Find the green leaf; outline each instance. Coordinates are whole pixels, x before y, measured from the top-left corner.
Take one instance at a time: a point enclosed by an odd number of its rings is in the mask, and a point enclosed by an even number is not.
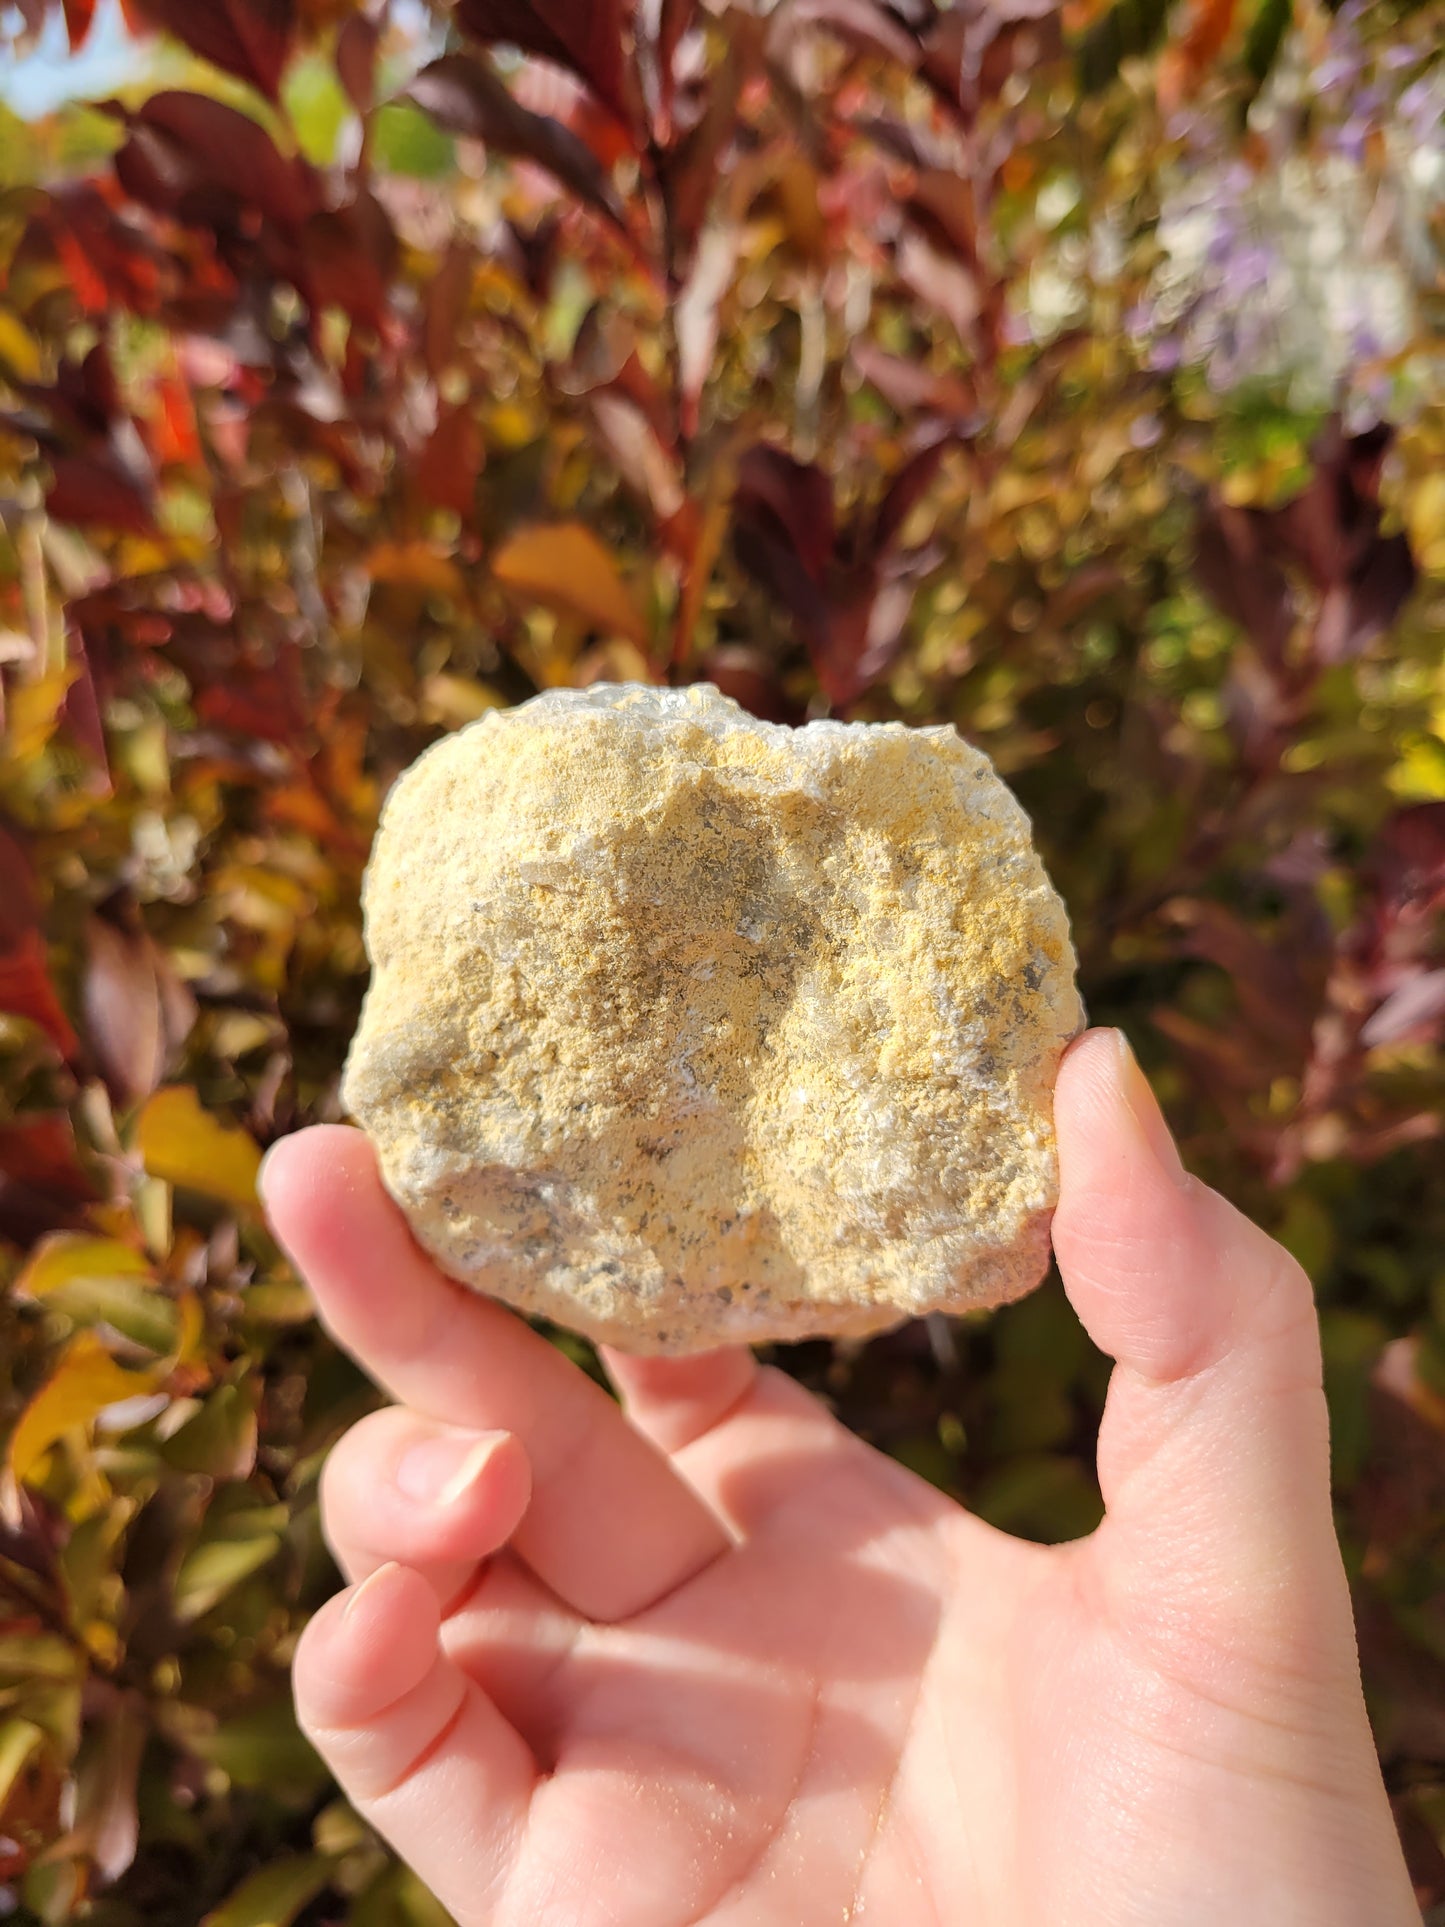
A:
[[[283,82],[282,97],[303,156],[318,167],[329,166],[336,160],[341,131],[354,112],[330,60],[319,54],[312,54],[292,63]]]
[[[70,1681],[75,1677],[80,1660],[77,1651],[68,1641],[57,1634],[12,1632],[0,1635],[0,1688],[12,1683],[27,1684],[37,1681]]]
[[[1258,90],[1265,83],[1273,69],[1293,19],[1293,0],[1260,0],[1249,30],[1244,51],[1244,63]]]
[[[220,1385],[205,1401],[199,1411],[161,1445],[161,1458],[175,1470],[203,1474],[219,1481],[246,1478],[254,1466],[257,1443],[257,1413],[260,1385],[250,1374],[235,1382]]]
[[[383,1872],[354,1904],[350,1917],[350,1927],[454,1927],[453,1919],[410,1870],[400,1865],[392,1865]]]
[[[290,1857],[264,1868],[249,1878],[219,1907],[206,1916],[201,1927],[286,1927],[325,1889],[331,1877],[333,1862],[326,1857],[315,1854]]]
[[[90,1277],[59,1286],[50,1292],[47,1302],[79,1326],[105,1324],[135,1344],[160,1356],[174,1350],[181,1320],[176,1303],[135,1278]]]
[[[281,1548],[287,1515],[284,1505],[243,1508],[251,1495],[237,1486],[235,1502],[228,1502],[224,1494],[214,1501],[195,1544],[182,1561],[176,1577],[174,1596],[176,1612],[183,1621],[199,1618],[247,1578],[267,1564]]]
[[[409,102],[388,103],[379,109],[372,121],[372,152],[377,165],[385,172],[416,179],[435,180],[446,178],[456,170],[455,142],[440,130],[427,115]]]
[[[249,1789],[269,1789],[276,1793],[311,1799],[327,1784],[327,1770],[297,1725],[290,1694],[248,1708],[221,1723],[211,1731],[193,1736],[188,1743],[192,1752],[222,1770],[235,1785]]]
[[[1077,61],[1080,88],[1086,94],[1100,91],[1116,78],[1124,61],[1149,53],[1162,41],[1174,0],[1117,0],[1089,29],[1078,46]]]

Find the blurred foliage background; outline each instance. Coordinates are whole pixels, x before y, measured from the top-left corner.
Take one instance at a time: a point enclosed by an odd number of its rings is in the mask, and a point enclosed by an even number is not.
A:
[[[317,1468],[376,1394],[319,1333],[255,1206],[260,1149],[298,1124],[338,1116],[337,1079],[366,983],[357,886],[387,785],[437,734],[558,683],[710,678],[761,716],[949,720],[993,755],[1023,798],[1074,919],[1090,1011],[1133,1037],[1196,1169],[1284,1240],[1315,1279],[1326,1341],[1338,1502],[1379,1746],[1422,1903],[1445,1921],[1445,941],[1445,19],[1439,6],[1271,0],[373,0],[5,0],[0,35],[0,1917],[47,1922],[433,1927],[444,1918],[338,1798],[292,1723],[287,1664],[301,1625],[338,1582],[317,1530]],[[1107,1375],[1053,1283],[1002,1315],[783,1358],[864,1434],[1005,1528],[1047,1540],[1086,1532],[1099,1514],[1091,1448]]]

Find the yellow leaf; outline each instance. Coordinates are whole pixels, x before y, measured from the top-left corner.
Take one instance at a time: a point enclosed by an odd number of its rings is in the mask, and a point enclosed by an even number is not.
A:
[[[74,674],[69,664],[50,671],[33,682],[19,684],[9,691],[6,726],[6,751],[18,766],[25,766],[43,752],[57,728],[61,709]]]
[[[626,637],[646,653],[649,642],[647,625],[612,555],[589,529],[578,522],[529,527],[514,533],[493,558],[495,578],[511,590],[563,616],[578,619],[591,628]]]
[[[0,1809],[4,1806],[15,1784],[45,1740],[44,1731],[32,1722],[21,1718],[9,1718],[0,1727]]]
[[[1426,476],[1417,487],[1407,505],[1406,514],[1413,552],[1423,572],[1445,575],[1445,474],[1437,473]]]
[[[157,1381],[154,1373],[127,1371],[119,1367],[92,1333],[82,1331],[71,1341],[58,1368],[25,1409],[12,1435],[9,1452],[9,1467],[16,1484],[23,1482],[50,1447],[72,1430],[87,1426],[106,1408],[152,1391]]]
[[[244,1130],[225,1124],[205,1111],[191,1087],[172,1087],[156,1092],[145,1105],[137,1124],[137,1145],[148,1175],[238,1206],[254,1208],[257,1202],[256,1179],[262,1156],[257,1146]]]
[[[187,1291],[179,1298],[179,1325],[173,1362],[180,1364],[192,1362],[199,1355],[205,1330],[204,1311],[197,1293]]]
[[[41,375],[41,359],[39,347],[34,338],[10,311],[0,308],[0,363],[7,363],[13,373],[23,380],[34,381]]]
[[[68,1284],[118,1278],[153,1277],[145,1255],[118,1240],[61,1232],[43,1240],[15,1283],[17,1289],[39,1299]]]

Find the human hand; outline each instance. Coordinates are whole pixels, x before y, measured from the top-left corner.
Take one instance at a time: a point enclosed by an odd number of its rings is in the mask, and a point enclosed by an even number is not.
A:
[[[444,1280],[415,1247],[359,1133],[324,1127],[287,1140],[268,1157],[263,1183],[272,1220],[338,1339],[399,1402],[361,1422],[331,1455],[322,1486],[326,1531],[352,1587],[314,1617],[294,1662],[300,1719],[352,1800],[467,1927],[1183,1927],[1419,1927],[1362,1703],[1349,1598],[1333,1531],[1317,1326],[1308,1282],[1288,1256],[1219,1197],[1186,1178],[1147,1085],[1117,1033],[1097,1032],[1065,1059],[1056,1102],[1063,1187],[1053,1235],[1068,1294],[1092,1338],[1117,1361],[1098,1447],[1107,1518],[1088,1540],[1046,1549],[999,1534],[848,1433],[787,1377],[736,1351],[682,1362],[608,1357],[623,1409],[507,1311]]]

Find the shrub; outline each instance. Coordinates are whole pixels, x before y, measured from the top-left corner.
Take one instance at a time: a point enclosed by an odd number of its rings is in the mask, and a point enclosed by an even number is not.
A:
[[[124,0],[144,43],[121,99],[0,126],[0,628],[6,727],[0,762],[0,1396],[8,1430],[0,1508],[0,1905],[48,1922],[436,1922],[439,1913],[338,1798],[292,1722],[286,1667],[301,1625],[337,1582],[316,1522],[318,1466],[376,1394],[321,1335],[255,1207],[260,1147],[338,1109],[337,1080],[366,980],[357,887],[386,786],[439,732],[563,682],[710,679],[761,715],[949,720],[991,752],[1023,797],[1074,918],[1089,1008],[1132,1033],[1197,1169],[1285,1240],[1315,1278],[1324,1325],[1339,1505],[1379,1740],[1422,1899],[1445,1903],[1445,1203],[1439,1183],[1445,903],[1445,422],[1438,357],[1440,94],[1426,14],[1261,5],[788,0],[766,12],[719,0],[461,0],[448,12],[323,0]],[[1003,1527],[1044,1539],[1085,1532],[1099,1515],[1090,1453],[1106,1375],[1053,1284],[1007,1313],[784,1358],[865,1434]],[[1259,184],[1308,178],[1371,206],[1368,312],[1325,311],[1350,289]],[[90,0],[65,0],[71,42],[92,31]],[[57,25],[62,8],[27,0],[25,30]]]

